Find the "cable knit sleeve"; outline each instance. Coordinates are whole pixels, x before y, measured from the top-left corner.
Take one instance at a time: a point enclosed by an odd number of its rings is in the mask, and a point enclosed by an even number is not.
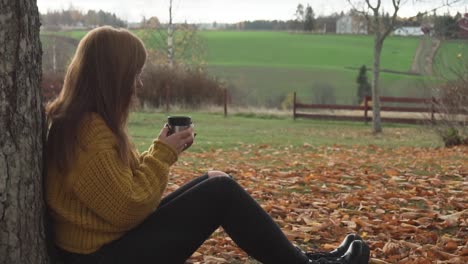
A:
[[[139,162],[142,162],[145,156],[146,156],[150,153],[152,152],[154,144],[152,145],[151,145],[149,149],[145,151],[138,155]]]
[[[131,168],[123,164],[120,159],[117,151],[113,148],[101,150],[91,157],[73,185],[74,191],[76,195],[88,208],[108,222],[117,227],[127,230],[133,228],[145,219],[149,214],[155,210],[167,185],[169,168],[177,159],[177,153],[169,146],[159,141],[155,141],[147,153],[141,157],[137,168],[132,171]]]

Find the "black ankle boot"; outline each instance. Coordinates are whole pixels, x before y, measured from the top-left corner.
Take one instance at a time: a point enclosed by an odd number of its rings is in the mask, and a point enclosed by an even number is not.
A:
[[[340,256],[339,260],[345,261],[341,263],[360,264],[368,264],[369,262],[370,254],[370,250],[368,246],[364,241],[360,240],[356,240],[351,243],[350,247],[346,253],[341,257]]]
[[[356,240],[362,240],[362,239],[359,235],[355,234],[348,234],[342,242],[337,248],[332,251],[328,252],[320,252],[306,253],[307,257],[312,260],[316,260],[322,258],[328,258],[332,259],[340,257],[344,255],[348,250],[352,242]]]
[[[369,247],[361,240],[356,240],[351,243],[348,249],[341,257],[335,258],[321,258],[313,260],[309,260],[309,264],[368,264],[369,260],[370,252]]]

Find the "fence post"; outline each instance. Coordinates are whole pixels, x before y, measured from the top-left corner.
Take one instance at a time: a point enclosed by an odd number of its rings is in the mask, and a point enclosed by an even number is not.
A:
[[[435,105],[437,102],[435,98],[436,97],[432,97],[431,108],[431,121],[433,125],[435,122]]]
[[[369,96],[365,96],[365,101],[364,108],[365,106],[364,112],[365,124],[368,124],[368,117],[369,101]]]
[[[227,117],[227,109],[228,99],[227,88],[224,88],[224,117]]]
[[[294,92],[293,95],[293,118],[295,121],[296,117],[296,92]]]

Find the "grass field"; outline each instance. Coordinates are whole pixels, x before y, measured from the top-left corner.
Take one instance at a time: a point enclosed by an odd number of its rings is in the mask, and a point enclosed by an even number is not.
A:
[[[231,150],[251,144],[258,145],[268,145],[278,147],[282,147],[310,145],[315,146],[334,145],[334,144],[351,146],[356,145],[367,145],[372,144],[384,147],[406,146],[431,147],[442,145],[439,139],[425,127],[419,126],[388,124],[384,125],[384,134],[377,136],[371,135],[371,126],[358,122],[340,122],[299,119],[295,121],[288,117],[255,116],[251,117],[237,116],[229,116],[225,119],[222,114],[196,113],[175,113],[189,115],[193,118],[197,134],[196,143],[190,150],[196,152],[217,149]],[[129,131],[133,138],[138,149],[144,152],[158,134],[165,121],[168,114],[152,112],[135,112],[130,116]]]
[[[209,32],[205,31],[200,34],[205,40],[208,53],[208,64],[215,66],[250,66],[292,68],[314,68],[334,70],[341,70],[345,67],[359,67],[363,65],[372,65],[372,58],[373,36],[328,35],[310,34],[294,34],[286,32],[251,32],[219,31]],[[388,39],[385,45],[386,49],[382,57],[382,67],[395,70],[406,71],[410,69],[413,57],[419,42],[417,38],[403,38],[396,37]]]
[[[348,104],[355,102],[356,86],[355,80],[359,71],[348,68],[359,68],[362,64],[371,67],[373,55],[373,36],[294,34],[283,32],[202,32],[202,36],[206,41],[210,70],[217,76],[224,77],[241,90],[243,98],[251,104],[267,105],[274,104],[289,93],[296,90],[303,101],[322,103],[315,97],[320,97],[321,91],[326,87],[333,90],[331,93],[337,103]],[[409,70],[419,42],[417,38],[390,37],[386,42],[382,57],[382,68],[405,72]],[[421,97],[428,94],[425,78],[398,74],[382,74],[382,94],[390,96],[412,96]]]
[[[449,73],[451,69],[460,69],[461,66],[466,70],[468,58],[468,41],[464,40],[452,40],[450,41],[446,41],[441,47],[437,55],[436,62],[437,62],[434,67],[436,71],[444,73],[449,77],[454,77]]]
[[[336,103],[347,104],[354,103],[356,95],[356,79],[360,65],[372,66],[373,50],[373,36],[298,34],[283,32],[267,32],[203,31],[199,34],[204,41],[207,54],[207,63],[209,72],[228,83],[235,103],[246,103],[250,105],[265,106],[279,106],[281,100],[296,90],[300,99],[305,102],[320,102],[321,93],[326,88]],[[386,73],[381,73],[381,88],[383,96],[397,96],[424,97],[430,95],[434,80],[428,77]],[[382,54],[382,68],[397,71],[406,72],[410,70],[415,53],[419,43],[419,38],[407,37],[389,37],[385,42]],[[438,60],[451,62],[453,58],[444,55],[462,44],[447,43],[443,44]],[[60,32],[59,34],[79,39],[87,32],[81,31],[70,32]],[[148,48],[157,48],[154,43],[147,43]],[[369,81],[371,76],[369,71]]]
[[[54,33],[63,36],[69,37],[77,39],[82,39],[84,37],[87,32],[88,31],[81,30],[78,30],[74,31],[61,31]]]
[[[357,67],[372,64],[372,58],[373,36],[333,35],[301,34],[293,34],[286,32],[267,32],[257,31],[251,32],[247,31],[203,31],[199,32],[206,45],[206,49],[208,54],[207,61],[210,66],[246,66],[292,68],[301,68],[342,69],[346,67]],[[382,56],[382,68],[402,71],[406,71],[410,69],[413,57],[419,42],[419,38],[390,37],[385,43],[385,49]],[[67,31],[59,34],[77,39],[81,39],[87,31]],[[147,48],[156,48],[154,43]]]
[[[257,105],[278,106],[278,101],[285,97],[288,93],[297,92],[299,100],[305,103],[321,103],[319,98],[325,86],[334,96],[335,102],[339,104],[353,104],[356,96],[356,85],[355,80],[357,76],[357,71],[342,69],[331,70],[323,68],[308,69],[269,67],[237,66],[210,66],[209,69],[214,75],[222,77],[228,80],[234,86],[240,90],[239,100],[244,100],[251,105]],[[427,88],[428,80],[422,77],[416,76],[407,76],[385,73],[381,73],[381,91],[384,96],[394,96],[423,97],[430,94],[430,89]]]

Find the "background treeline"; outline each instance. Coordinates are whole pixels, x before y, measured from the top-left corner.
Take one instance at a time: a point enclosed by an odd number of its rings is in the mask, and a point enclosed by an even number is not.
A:
[[[355,16],[362,16],[355,10],[350,10],[347,12],[334,13],[329,15],[316,17],[314,11],[309,5],[305,6],[298,4],[294,19],[286,20],[264,20],[246,21],[230,24],[224,24],[222,29],[229,30],[251,30],[286,31],[303,31],[323,33],[336,33],[336,22],[342,17],[346,15]],[[79,10],[72,6],[67,10],[49,11],[41,16],[42,25],[48,30],[56,30],[70,28],[91,28],[103,25],[109,25],[117,27],[127,27],[127,22],[119,18],[113,13],[102,11],[89,10],[86,12]],[[434,13],[423,13],[419,12],[416,16],[408,18],[398,18],[397,27],[419,27],[423,28],[437,37],[447,39],[451,39],[458,38],[460,30],[458,22],[464,16],[460,13],[452,15],[448,13],[441,15]],[[145,27],[149,24],[155,24],[154,28],[162,25],[156,17],[147,20],[145,18],[140,24],[141,27]],[[390,20],[390,15],[386,12],[382,17],[384,23]],[[372,34],[371,27],[367,33]],[[213,28],[218,28],[215,24]]]
[[[458,22],[462,17],[463,16],[459,13],[458,13],[454,16],[449,15],[451,14],[447,14],[440,16],[435,16],[434,19],[434,27],[433,29],[436,36],[440,38],[450,39],[454,39],[459,37],[460,29]]]
[[[360,17],[365,20],[360,13],[355,10],[350,10],[347,12],[334,13],[330,15],[316,17],[313,9],[309,6],[305,7],[299,4],[294,19],[288,20],[264,20],[244,21],[232,24],[223,25],[223,29],[230,30],[248,30],[288,31],[300,31],[322,33],[336,33],[336,24],[339,19],[346,15]],[[442,15],[434,13],[425,13],[419,12],[416,16],[407,18],[397,18],[397,27],[420,27],[423,31],[439,38],[448,39],[455,39],[460,37],[460,32],[459,21],[464,17],[460,12],[453,15],[447,13]],[[391,19],[390,15],[387,11],[382,17],[383,23],[389,23]],[[373,34],[371,26],[368,26],[368,33]]]
[[[319,17],[315,19],[315,23],[313,27],[309,27],[311,30],[305,30],[304,22],[293,20],[281,21],[283,20],[265,20],[245,21],[234,24],[230,24],[225,27],[225,29],[230,30],[251,30],[284,31],[311,31],[316,29],[323,32],[323,30],[323,29],[327,29],[324,32],[336,32],[336,23],[340,16],[339,14],[334,14],[332,15]]]
[[[230,24],[226,26],[226,29],[231,30],[269,30],[280,31],[291,30],[295,29],[297,23],[293,20],[284,21],[278,20],[272,20],[274,21],[266,20],[256,20],[254,21],[246,21],[234,24]]]
[[[285,20],[287,21],[275,20],[271,21],[265,20],[245,21],[227,26],[226,29],[247,30],[267,30],[282,31],[286,30],[291,31],[314,31],[317,27],[317,20],[314,11],[310,5],[305,6],[300,3],[297,7],[296,13],[294,15],[296,19]],[[320,18],[321,22],[332,19],[332,23],[336,24],[336,20],[340,17],[336,12],[330,16],[325,16]]]
[[[42,24],[45,27],[50,30],[56,27],[94,27],[104,25],[109,25],[117,27],[126,27],[126,22],[119,18],[113,13],[106,12],[101,10],[97,11],[93,10],[89,10],[85,13],[72,7],[71,6],[68,10],[52,11],[40,15]]]

